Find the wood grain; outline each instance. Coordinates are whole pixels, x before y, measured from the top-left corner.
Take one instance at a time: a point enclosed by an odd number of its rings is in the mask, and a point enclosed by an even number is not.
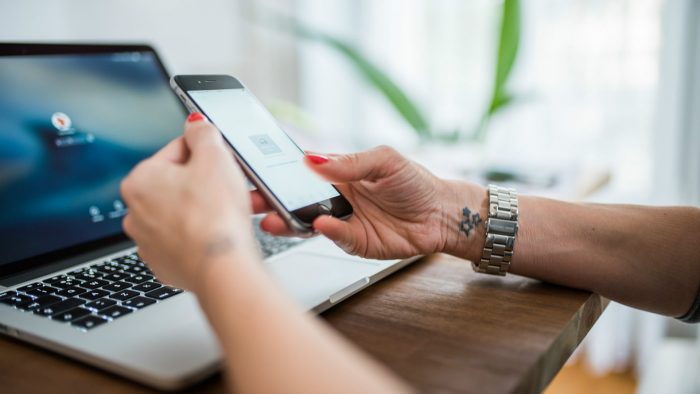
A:
[[[556,286],[517,276],[498,278],[474,274],[466,261],[438,254],[422,260],[342,303],[324,314],[323,318],[340,333],[421,391],[441,393],[460,392],[496,393],[539,392],[545,388],[589,330],[607,305],[607,300],[588,292]],[[1,338],[0,343],[0,381],[5,393],[31,393],[60,392],[81,393],[147,393],[152,391],[147,388],[43,350],[11,339]],[[225,391],[223,380],[217,375],[188,390],[192,392],[217,393]]]

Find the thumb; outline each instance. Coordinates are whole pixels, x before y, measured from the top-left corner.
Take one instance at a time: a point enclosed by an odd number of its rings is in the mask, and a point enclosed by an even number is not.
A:
[[[351,154],[326,156],[313,153],[307,153],[305,159],[308,166],[327,180],[333,183],[343,183],[354,182],[362,180],[375,181],[391,174],[399,168],[407,159],[405,158],[394,149],[387,146],[380,146],[367,151]]]
[[[360,254],[360,246],[358,242],[358,238],[353,229],[352,225],[346,221],[331,216],[327,216],[320,216],[314,220],[313,225],[314,229],[318,231],[336,244],[349,254],[356,255]]]
[[[187,146],[190,152],[190,161],[195,162],[200,162],[226,156],[227,151],[222,138],[219,132],[214,125],[207,121],[202,114],[195,112],[189,115],[185,125],[184,138]]]

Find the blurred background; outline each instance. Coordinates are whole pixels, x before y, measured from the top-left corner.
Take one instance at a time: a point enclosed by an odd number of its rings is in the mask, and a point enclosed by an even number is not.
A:
[[[18,1],[0,0],[0,42],[145,42],[156,46],[171,73],[227,73],[241,78],[261,99],[304,149],[337,152],[363,149],[379,144],[390,144],[443,176],[514,184],[521,190],[569,200],[655,204],[700,204],[700,0],[401,0],[188,0]],[[700,392],[700,345],[697,328],[612,303],[574,356],[551,385],[548,392]]]

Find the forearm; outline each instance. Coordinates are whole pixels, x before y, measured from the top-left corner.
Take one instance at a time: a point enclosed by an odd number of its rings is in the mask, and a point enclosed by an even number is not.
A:
[[[700,235],[700,210],[693,208],[648,207],[624,205],[573,204],[532,197],[522,197],[520,203],[521,212],[520,221],[522,231],[519,235],[517,255],[513,259],[512,272],[570,286],[589,289],[616,301],[638,308],[677,317],[685,313],[696,296],[700,282],[700,258],[696,249]]]
[[[510,272],[567,286],[591,290],[613,300],[642,309],[677,317],[685,313],[696,296],[700,282],[700,258],[696,246],[700,237],[700,209],[684,207],[668,208],[621,205],[579,204],[521,195],[519,199],[519,231]],[[461,236],[461,247],[454,248],[457,254],[471,260],[480,258],[484,237],[485,226],[479,226],[471,237]],[[483,218],[487,216],[484,193],[479,208]]]
[[[229,261],[215,263],[206,275],[206,288],[199,292],[200,302],[220,340],[225,356],[227,370],[233,386],[239,392],[361,392],[370,390],[374,392],[407,392],[407,388],[382,367],[360,353],[328,329],[287,297],[267,275],[261,267],[240,260],[252,258],[245,256],[228,255],[220,257]]]

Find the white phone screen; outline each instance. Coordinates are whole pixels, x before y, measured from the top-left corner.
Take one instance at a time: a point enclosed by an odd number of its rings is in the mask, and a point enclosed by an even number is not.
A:
[[[310,170],[303,161],[304,154],[278,125],[272,115],[245,89],[223,89],[221,90],[197,90],[187,91],[190,96],[204,112],[207,117],[216,125],[228,141],[289,212],[339,195],[336,189]]]

